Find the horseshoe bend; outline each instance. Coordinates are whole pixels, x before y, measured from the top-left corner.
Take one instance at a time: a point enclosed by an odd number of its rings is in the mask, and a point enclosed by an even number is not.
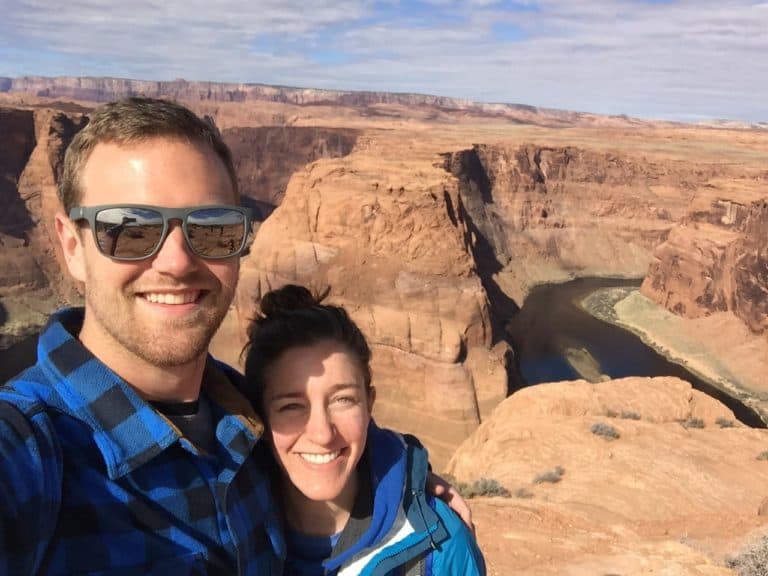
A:
[[[52,219],[59,207],[56,191],[64,150],[97,103],[135,93],[175,98],[215,120],[234,155],[243,202],[253,207],[260,222],[242,266],[236,300],[212,345],[213,354],[237,366],[246,326],[263,292],[287,283],[301,283],[320,291],[330,288],[328,301],[345,306],[372,343],[377,422],[416,435],[429,448],[432,465],[466,484],[490,478],[509,491],[509,497],[484,496],[472,501],[480,541],[493,574],[628,573],[668,569],[680,574],[733,574],[726,559],[768,532],[768,431],[744,423],[733,409],[683,379],[661,374],[613,378],[585,341],[563,343],[554,362],[570,362],[577,376],[560,382],[530,383],[521,371],[519,348],[534,326],[516,321],[534,289],[579,278],[604,278],[604,287],[579,297],[577,305],[599,319],[638,335],[647,345],[768,423],[768,130],[760,126],[692,125],[403,94],[334,92],[245,85],[82,78],[17,78],[0,81],[0,132],[5,136],[0,161],[0,372],[4,381],[34,360],[34,336],[56,306],[81,301],[78,288],[63,271]]]

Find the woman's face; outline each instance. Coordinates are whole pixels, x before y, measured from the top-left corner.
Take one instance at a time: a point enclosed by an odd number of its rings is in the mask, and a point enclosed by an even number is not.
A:
[[[283,353],[267,373],[264,401],[264,407],[274,452],[281,467],[296,488],[307,498],[316,501],[334,501],[354,488],[354,472],[364,450],[374,397],[373,389],[366,392],[362,371],[356,357],[343,346],[332,341],[323,341],[311,346],[292,348]]]

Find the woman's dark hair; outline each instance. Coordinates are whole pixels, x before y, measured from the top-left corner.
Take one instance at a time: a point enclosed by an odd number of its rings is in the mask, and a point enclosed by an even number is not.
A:
[[[306,287],[290,284],[264,294],[260,304],[260,312],[248,327],[248,341],[244,349],[246,382],[244,392],[258,413],[264,416],[262,402],[269,368],[290,348],[309,346],[328,339],[342,345],[357,358],[362,371],[366,390],[370,387],[371,379],[370,363],[371,351],[363,334],[344,309],[340,307],[321,303],[325,295],[315,297]]]

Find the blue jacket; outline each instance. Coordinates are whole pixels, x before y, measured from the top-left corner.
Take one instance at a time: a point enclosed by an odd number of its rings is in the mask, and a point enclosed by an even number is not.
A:
[[[356,535],[353,545],[337,552],[324,564],[327,573],[342,576],[378,576],[409,573],[408,568],[421,561],[426,568],[426,573],[438,576],[472,576],[485,574],[484,560],[471,533],[456,515],[440,500],[426,497],[424,489],[428,469],[427,454],[423,448],[409,443],[399,434],[378,428],[372,421],[369,427],[366,448],[373,498],[373,508],[367,528],[361,535]]]
[[[0,574],[174,574],[281,574],[284,545],[264,468],[251,454],[261,434],[261,425],[248,403],[233,386],[240,377],[229,368],[209,358],[202,387],[210,402],[217,439],[215,455],[204,453],[182,436],[176,427],[138,396],[134,390],[80,344],[76,337],[82,322],[82,310],[68,309],[54,314],[39,340],[37,363],[0,389]]]

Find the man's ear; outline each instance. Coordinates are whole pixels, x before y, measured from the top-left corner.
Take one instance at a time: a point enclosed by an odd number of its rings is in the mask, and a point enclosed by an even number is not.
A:
[[[373,407],[376,397],[376,388],[373,386],[369,386],[367,393],[368,409],[370,414],[372,413]]]
[[[76,224],[73,222],[62,213],[58,212],[55,216],[55,226],[57,234],[68,269],[71,275],[77,280],[81,282],[85,282],[85,271],[83,239]]]

